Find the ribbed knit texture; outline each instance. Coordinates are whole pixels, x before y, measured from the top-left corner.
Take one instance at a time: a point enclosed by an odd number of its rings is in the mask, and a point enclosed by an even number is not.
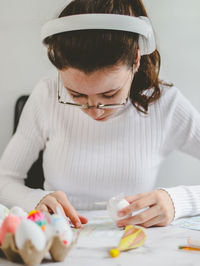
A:
[[[72,204],[77,209],[95,209],[100,208],[93,202],[107,200],[111,197],[122,192],[126,195],[132,195],[153,190],[158,170],[161,162],[174,149],[181,150],[200,159],[200,115],[175,87],[162,87],[162,97],[150,106],[148,116],[144,115],[137,111],[130,102],[125,109],[107,121],[103,122],[95,121],[79,109],[57,103],[57,97],[56,80],[45,78],[38,83],[23,110],[17,131],[10,141],[0,161],[0,203],[9,206],[18,205],[29,211],[35,207],[42,197],[53,191],[60,190],[64,191]],[[175,208],[175,219],[183,216],[200,214],[200,186],[180,186],[173,188],[164,188],[169,194],[173,201]],[[32,164],[37,158],[40,150],[44,150],[43,159],[43,166],[45,178],[45,190],[28,188],[23,185],[23,180]]]

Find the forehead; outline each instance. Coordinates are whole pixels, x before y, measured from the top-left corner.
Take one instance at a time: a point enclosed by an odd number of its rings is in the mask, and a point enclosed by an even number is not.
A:
[[[80,93],[87,94],[87,95],[94,94],[102,93],[110,90],[115,89],[123,85],[123,84],[127,79],[130,72],[130,71],[127,67],[123,65],[123,66],[103,70],[99,70],[89,74],[87,74],[77,69],[73,68],[68,68],[59,72],[64,86]]]

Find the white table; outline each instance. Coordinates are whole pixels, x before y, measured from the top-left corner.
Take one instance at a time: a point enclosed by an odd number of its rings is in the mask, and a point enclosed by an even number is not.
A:
[[[111,248],[116,247],[123,232],[118,229],[112,224],[110,219],[107,217],[107,213],[103,211],[94,211],[90,212],[82,212],[85,216],[89,218],[89,223],[84,228],[81,233],[77,244],[69,253],[64,262],[60,263],[55,263],[48,259],[43,262],[43,265],[48,266],[62,266],[66,265],[73,266],[124,266],[132,265],[141,266],[145,265],[152,266],[200,266],[200,252],[196,251],[185,251],[177,249],[179,245],[185,245],[187,237],[195,238],[200,240],[200,231],[196,231],[171,225],[166,227],[158,227],[146,229],[147,239],[144,245],[137,249],[121,253],[118,258],[111,258],[108,252]],[[4,266],[13,265],[21,265],[19,264],[10,262],[0,258],[0,265]]]

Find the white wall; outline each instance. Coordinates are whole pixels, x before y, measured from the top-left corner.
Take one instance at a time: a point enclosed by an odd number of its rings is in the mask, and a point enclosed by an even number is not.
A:
[[[152,20],[156,34],[159,50],[161,54],[161,78],[173,82],[192,103],[200,112],[200,87],[199,83],[200,67],[200,27],[199,29],[200,21],[200,0],[194,0],[190,1],[184,0],[144,0],[149,14]],[[172,186],[182,184],[190,185],[200,184],[200,161],[180,152],[175,152],[169,156],[162,166],[159,175],[157,183],[158,186]]]
[[[55,74],[55,70],[48,60],[40,41],[40,28],[43,23],[57,15],[60,9],[70,1],[58,0],[19,0],[15,1],[11,0],[0,0],[0,89],[0,153],[1,155],[12,134],[13,122],[14,103],[20,95],[30,93],[32,89],[42,76],[47,75]],[[200,112],[200,88],[199,84],[200,56],[200,31],[199,27],[200,23],[200,0],[144,0],[145,3],[155,29],[158,45],[162,59],[161,78],[173,82]],[[159,174],[157,185],[170,186],[181,184],[198,184],[200,179],[200,162],[196,159],[181,153],[175,152],[164,163]]]

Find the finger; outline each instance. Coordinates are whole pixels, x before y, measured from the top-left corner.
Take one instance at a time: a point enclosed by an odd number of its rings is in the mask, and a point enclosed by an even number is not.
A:
[[[153,205],[156,204],[157,201],[153,193],[146,193],[146,196],[139,199],[135,201],[128,206],[124,208],[119,211],[118,212],[118,216],[121,217],[125,216],[132,213],[134,211],[138,211],[142,209]]]
[[[155,217],[146,222],[142,224],[140,224],[141,226],[145,227],[160,226],[164,226],[162,225],[161,224],[163,220],[162,216],[158,216],[156,217]]]
[[[152,192],[146,192],[144,193],[140,193],[133,196],[126,196],[125,198],[130,204],[136,200],[140,199],[141,198],[146,196]]]
[[[46,205],[47,210],[49,213],[53,213],[57,214],[57,209],[59,208],[63,215],[66,220],[68,221],[67,216],[66,216],[62,206],[61,205],[53,196],[48,196],[50,197],[45,197],[43,201],[41,202],[45,205]]]
[[[82,224],[84,224],[88,223],[88,219],[85,217],[78,214],[80,220]]]
[[[53,196],[47,196],[49,197],[45,197],[42,201],[42,204],[46,206],[48,210],[48,212],[51,212],[56,213],[56,209],[58,206],[59,205],[60,205],[57,201]]]
[[[58,210],[59,209],[62,214],[62,215],[65,219],[67,222],[68,223],[69,223],[68,218],[66,215],[66,214],[63,207],[57,200],[54,196],[50,196],[52,197],[48,197],[44,198],[43,202],[45,203],[43,204],[46,204],[48,211],[51,215],[53,213],[57,214]]]
[[[121,220],[117,222],[117,226],[122,227],[122,226],[131,225],[136,225],[143,224],[148,221],[156,217],[160,214],[160,210],[157,205],[156,205],[139,214],[126,219]]]
[[[60,193],[56,195],[56,198],[62,206],[66,215],[68,216],[75,227],[80,228],[81,226],[81,222],[78,215],[76,211],[70,203],[67,198],[65,194],[64,196],[64,193],[60,194]]]
[[[35,209],[40,211],[43,212],[48,212],[48,209],[46,205],[44,204],[39,204]]]
[[[44,209],[47,209],[47,212],[51,213],[55,213],[56,206],[57,206],[56,204],[57,202],[55,198],[51,196],[46,196],[48,197],[44,197],[41,202],[39,206],[41,205],[45,205],[47,207]]]

